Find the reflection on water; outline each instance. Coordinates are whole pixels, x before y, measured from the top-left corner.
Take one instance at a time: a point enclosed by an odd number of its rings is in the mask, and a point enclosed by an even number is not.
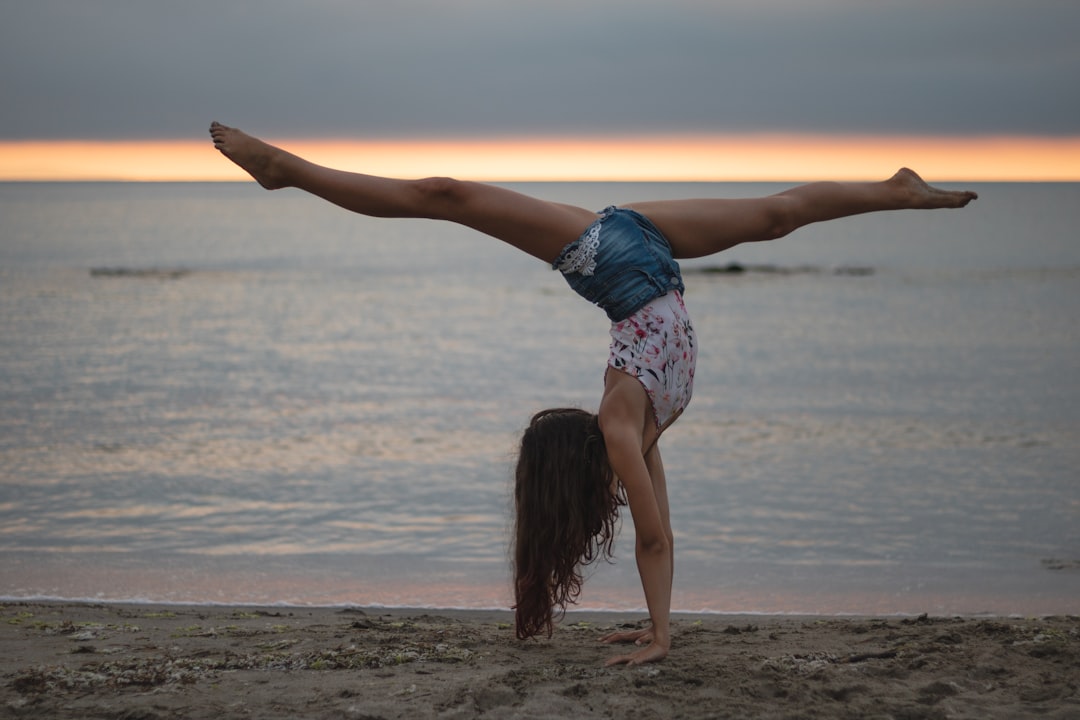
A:
[[[0,594],[211,601],[506,606],[510,476],[517,435],[534,410],[554,404],[596,408],[606,353],[606,319],[570,294],[556,273],[472,233],[431,223],[388,223],[352,218],[295,195],[267,196],[232,186],[16,186],[0,187],[0,476]],[[692,610],[781,612],[1074,611],[1078,574],[1046,569],[1043,559],[1080,559],[1080,498],[1074,477],[1080,443],[1080,319],[1067,309],[1080,305],[1080,251],[1057,236],[1030,239],[1024,252],[1008,241],[1018,219],[942,214],[931,219],[854,219],[782,244],[734,250],[734,260],[777,267],[873,267],[874,273],[688,273],[687,300],[702,342],[696,397],[682,420],[663,440],[679,567],[675,607]],[[597,568],[582,599],[587,606],[640,607],[629,527],[620,540],[618,566]],[[608,186],[549,186],[546,193],[605,194]],[[687,188],[617,186],[618,192],[677,193]],[[1014,189],[1016,203],[1042,207],[1029,188]]]

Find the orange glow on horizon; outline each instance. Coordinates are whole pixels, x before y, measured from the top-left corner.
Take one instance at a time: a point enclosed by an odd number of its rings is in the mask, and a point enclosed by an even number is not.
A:
[[[322,165],[393,177],[419,177],[438,175],[497,181],[800,181],[816,179],[853,180],[879,179],[906,164],[932,181],[1080,181],[1080,137],[945,137],[777,135],[716,136],[652,136],[601,138],[509,138],[442,140],[348,140],[272,139],[274,143]],[[209,141],[176,140],[172,141],[0,141],[0,181],[236,181],[250,178],[213,150]]]

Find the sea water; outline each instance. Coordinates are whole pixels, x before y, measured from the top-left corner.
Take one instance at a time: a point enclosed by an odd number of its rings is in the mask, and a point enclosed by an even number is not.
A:
[[[571,293],[557,272],[503,244],[464,228],[422,220],[381,220],[354,216],[296,191],[263,192],[253,184],[132,184],[0,184],[0,596],[208,603],[404,605],[418,607],[508,607],[512,472],[518,437],[533,411],[552,405],[597,408],[607,351],[606,316]],[[986,184],[967,210],[875,214],[805,228],[788,238],[685,263],[686,299],[701,341],[695,397],[686,414],[662,439],[676,547],[675,610],[784,613],[1076,613],[1080,602],[1080,186],[1067,184]],[[593,208],[646,198],[760,196],[784,187],[764,184],[552,184],[512,185],[534,195]],[[581,607],[637,610],[645,606],[633,559],[633,527],[625,518],[614,564],[591,568]]]

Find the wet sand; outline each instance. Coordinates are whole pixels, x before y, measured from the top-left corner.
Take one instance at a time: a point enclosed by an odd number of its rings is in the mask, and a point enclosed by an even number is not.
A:
[[[0,717],[164,719],[169,718],[386,718],[917,718],[1080,718],[1080,617],[1034,618],[839,618],[691,615],[673,617],[673,649],[665,662],[639,667],[601,667],[619,648],[597,643],[604,631],[641,622],[639,616],[605,613],[571,613],[548,640],[521,642],[513,638],[512,615],[504,612],[204,606],[171,606],[26,602],[0,604]]]

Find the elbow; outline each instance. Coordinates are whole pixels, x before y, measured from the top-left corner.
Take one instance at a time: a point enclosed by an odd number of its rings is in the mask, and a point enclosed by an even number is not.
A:
[[[636,547],[638,555],[650,555],[665,556],[669,554],[672,546],[671,539],[662,534],[659,535],[646,537],[638,536],[636,543]]]

